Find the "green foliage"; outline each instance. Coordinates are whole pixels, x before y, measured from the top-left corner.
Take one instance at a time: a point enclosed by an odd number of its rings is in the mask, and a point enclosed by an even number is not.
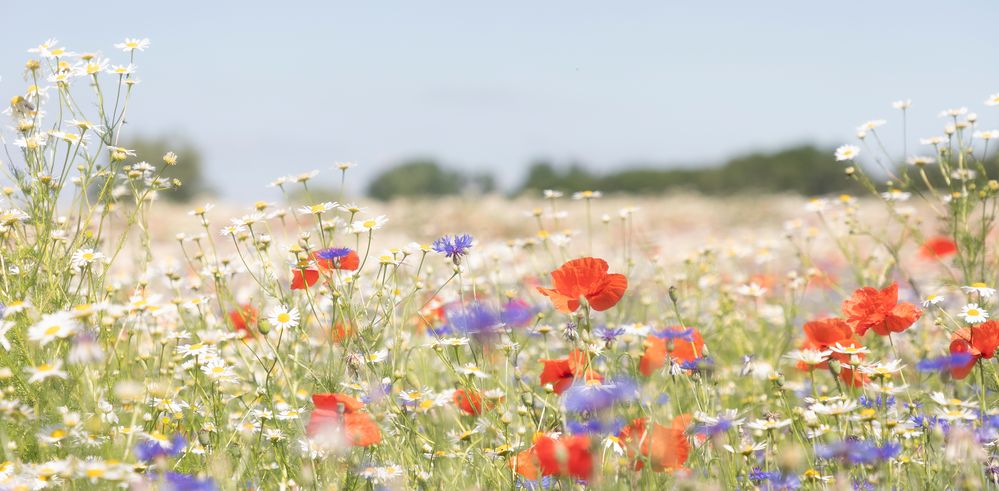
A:
[[[806,195],[816,195],[856,189],[856,185],[844,177],[842,165],[835,164],[831,151],[808,145],[802,145],[770,153],[759,152],[731,159],[719,167],[692,169],[687,168],[661,169],[650,167],[633,168],[601,175],[591,173],[575,162],[560,172],[551,162],[538,162],[532,165],[523,184],[518,189],[519,193],[553,189],[567,192],[590,189],[612,192],[643,194],[657,193],[673,189],[683,189],[712,194],[722,194],[768,192],[794,192]]]
[[[471,176],[443,167],[433,160],[427,159],[419,159],[406,162],[387,170],[375,178],[369,186],[368,193],[371,197],[381,200],[387,200],[397,197],[441,196],[458,194],[465,190],[473,190],[477,192],[490,192],[496,189],[493,176],[485,174]]]
[[[212,192],[212,188],[203,175],[203,159],[199,150],[190,141],[180,138],[162,137],[137,137],[125,142],[124,147],[135,150],[136,158],[140,161],[145,161],[159,169],[163,168],[162,176],[172,181],[175,179],[180,181],[182,185],[160,194],[161,198],[177,202],[187,202],[200,195]],[[169,152],[174,152],[178,157],[177,164],[172,166],[166,166],[162,157]]]

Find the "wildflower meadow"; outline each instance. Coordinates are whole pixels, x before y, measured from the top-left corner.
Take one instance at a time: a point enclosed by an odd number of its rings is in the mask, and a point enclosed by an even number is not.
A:
[[[947,109],[939,115],[940,135],[909,135],[903,130],[917,103],[904,100],[873,109],[888,116],[859,126],[856,141],[835,150],[840,172],[866,192],[801,200],[760,197],[723,210],[697,197],[630,199],[593,190],[549,191],[532,199],[415,203],[338,203],[313,196],[313,172],[260,183],[259,202],[182,208],[158,200],[185,183],[163,177],[164,169],[185,165],[183,154],[141,155],[122,145],[132,101],[144,94],[137,66],[155,53],[147,39],[127,39],[104,54],[71,51],[52,39],[28,51],[21,86],[3,110],[3,194],[0,211],[0,489],[10,489],[690,489],[993,489],[999,481],[997,390],[999,252],[995,227],[999,184],[992,140],[999,134],[982,123],[999,121],[999,94],[967,94],[974,108]],[[350,197],[354,163],[320,163]],[[21,83],[7,77],[5,91]]]

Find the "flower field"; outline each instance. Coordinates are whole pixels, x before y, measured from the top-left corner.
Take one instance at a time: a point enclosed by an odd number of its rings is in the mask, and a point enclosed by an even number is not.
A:
[[[467,197],[427,201],[340,203],[312,198],[313,172],[260,183],[260,202],[182,207],[156,199],[183,184],[162,177],[163,169],[184,165],[184,155],[140,155],[120,145],[132,97],[142,97],[136,66],[150,41],[127,38],[109,58],[66,50],[53,39],[29,51],[22,87],[5,108],[3,201],[0,205],[0,453],[0,489],[637,489],[993,489],[999,481],[996,349],[999,345],[999,322],[992,320],[999,272],[995,225],[999,188],[990,131],[965,107],[940,113],[941,136],[916,135],[901,162],[884,151],[880,127],[904,124],[910,101],[896,101],[890,122],[875,119],[858,128],[857,141],[835,150],[845,176],[867,191],[861,196],[628,197],[549,191],[533,198]],[[329,163],[325,169],[350,197],[352,163]],[[999,93],[978,106],[984,120],[995,121]]]

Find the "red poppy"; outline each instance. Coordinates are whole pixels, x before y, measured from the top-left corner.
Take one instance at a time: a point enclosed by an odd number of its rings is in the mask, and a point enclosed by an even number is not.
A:
[[[337,321],[331,330],[331,337],[334,342],[339,344],[344,342],[347,338],[352,336],[355,334],[355,330],[352,325]]]
[[[343,428],[352,445],[357,446],[367,446],[379,443],[381,439],[380,429],[369,413],[362,411],[364,404],[349,396],[337,393],[326,393],[324,394],[313,394],[312,398],[315,408],[310,417],[306,430],[309,437],[314,437],[333,424]]]
[[[593,468],[593,460],[590,450],[590,439],[586,436],[564,436],[558,439],[554,439],[547,436],[541,436],[534,445],[534,452],[537,458],[542,476],[554,475],[559,476],[566,476],[581,480],[590,480]]]
[[[314,285],[319,280],[319,272],[314,269],[293,269],[292,272],[291,290],[305,289]]]
[[[844,347],[858,347],[862,345],[854,336],[853,330],[848,323],[839,318],[832,317],[813,320],[805,323],[804,328],[806,339],[800,348],[804,350],[824,351],[838,344]],[[850,367],[841,365],[850,363],[850,356],[842,353],[833,352],[829,357],[841,363],[839,376],[845,383],[859,387],[868,381],[866,376]],[[805,371],[810,371],[818,368],[825,369],[829,367],[827,362],[815,365],[809,365],[799,361],[796,368]],[[864,359],[864,354],[857,354],[857,358]]]
[[[353,250],[350,250],[345,256],[334,259],[324,259],[318,256],[318,252],[313,252],[312,255],[313,258],[321,269],[330,270],[345,270],[352,271],[357,270],[360,264],[360,260],[357,252]]]
[[[954,332],[951,337],[950,351],[952,354],[959,353],[969,353],[973,357],[965,366],[951,369],[952,376],[956,379],[963,379],[968,375],[980,359],[991,359],[999,346],[999,321],[989,320],[975,327],[967,328],[962,328]]]
[[[453,394],[453,401],[457,407],[467,414],[477,416],[483,414],[483,402],[482,397],[479,392],[474,390],[468,391],[464,389],[456,389]],[[484,410],[488,411],[490,406],[486,405]]]
[[[318,251],[311,254],[312,258],[319,269],[307,267],[303,268],[293,269],[292,273],[291,290],[305,289],[313,286],[320,279],[320,270],[328,271],[331,270],[346,270],[353,271],[358,269],[360,262],[358,254],[354,250],[350,250],[344,257],[333,259],[324,259],[318,256]]]
[[[920,247],[919,252],[920,256],[926,259],[941,259],[957,253],[957,246],[955,242],[946,236],[935,236],[930,238]]]
[[[603,380],[602,376],[596,372],[590,369],[584,369],[586,365],[586,356],[581,350],[573,350],[566,358],[560,359],[544,359],[540,360],[544,367],[540,377],[540,381],[542,385],[550,383],[554,385],[554,390],[558,395],[568,389],[576,378],[582,378],[587,381],[592,380]]]
[[[842,309],[847,321],[858,335],[863,336],[869,329],[873,329],[878,335],[885,336],[891,333],[903,332],[920,318],[922,311],[912,303],[906,302],[898,303],[898,284],[894,282],[880,291],[872,287],[866,287],[856,290],[851,297],[842,303]]]
[[[674,419],[670,427],[653,423],[650,428],[644,417],[633,420],[631,424],[622,429],[618,436],[624,445],[630,458],[634,461],[634,470],[642,470],[647,459],[654,472],[672,471],[682,468],[690,453],[690,444],[684,433],[686,425],[689,421],[689,415],[681,415]]]
[[[609,266],[603,259],[588,257],[568,261],[560,267],[551,273],[554,285],[553,289],[537,287],[538,291],[551,299],[556,309],[563,312],[568,313],[576,311],[580,305],[579,297],[584,297],[594,310],[601,311],[609,309],[618,303],[626,291],[628,284],[627,278],[620,274],[608,274]]]
[[[418,311],[413,320],[418,331],[421,332],[439,325],[443,325],[447,321],[446,310],[446,303],[438,296],[434,296],[429,298],[423,306]]]
[[[590,452],[590,438],[585,436],[565,436],[555,439],[545,435],[537,435],[533,446],[529,449],[519,453],[510,461],[510,467],[527,480],[537,480],[539,476],[563,476],[581,480],[589,480],[593,470],[593,458]]]
[[[240,338],[253,337],[253,332],[251,327],[257,323],[259,314],[256,308],[249,304],[244,304],[238,308],[231,310],[228,314],[231,321],[237,334]]]
[[[693,342],[680,338],[668,340],[651,335],[646,338],[645,343],[646,351],[640,360],[639,369],[643,375],[650,376],[665,365],[667,353],[676,363],[692,362],[703,356],[704,350],[704,342],[702,336],[696,328],[689,328],[693,331],[690,336]],[[668,329],[677,332],[684,331],[681,326],[673,326]]]
[[[529,449],[521,451],[512,458],[509,464],[511,469],[524,478],[531,481],[537,481],[539,474],[537,459],[533,447]]]

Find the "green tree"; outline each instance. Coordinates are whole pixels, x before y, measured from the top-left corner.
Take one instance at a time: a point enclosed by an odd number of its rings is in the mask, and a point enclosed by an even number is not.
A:
[[[388,200],[396,197],[439,196],[459,194],[468,181],[461,173],[441,167],[436,161],[428,159],[419,159],[402,163],[383,172],[372,181],[368,188],[368,193],[371,197],[381,200]]]
[[[163,169],[163,177],[179,180],[182,184],[179,188],[172,189],[161,193],[161,197],[171,201],[186,202],[200,195],[212,192],[212,188],[203,175],[203,161],[200,151],[189,141],[182,138],[162,136],[158,137],[138,137],[126,142],[121,146],[135,150],[137,161],[145,161],[159,169]],[[163,156],[169,152],[174,152],[178,157],[176,165],[168,166],[164,163]]]

